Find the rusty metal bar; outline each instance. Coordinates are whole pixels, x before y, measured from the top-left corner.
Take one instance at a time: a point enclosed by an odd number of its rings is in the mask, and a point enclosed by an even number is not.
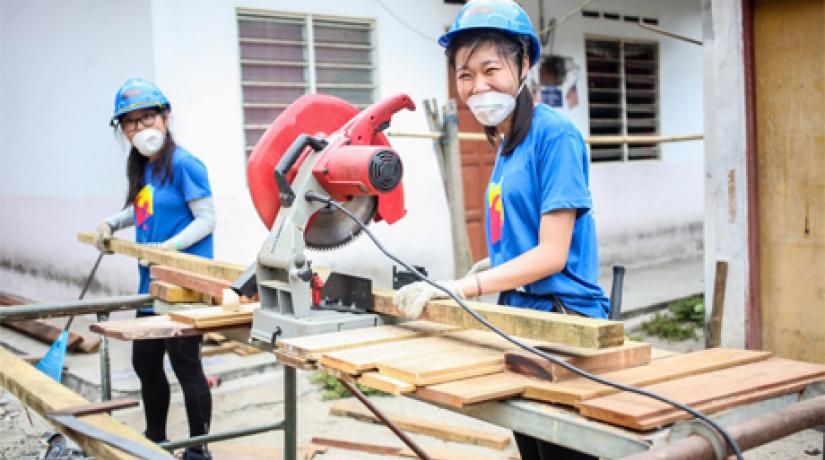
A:
[[[352,393],[385,425],[422,460],[431,460],[427,453],[410,438],[404,433],[384,414],[358,389],[356,385],[343,378],[338,377],[338,380]]]
[[[800,402],[781,410],[730,427],[728,431],[743,451],[750,449],[795,433],[805,429],[821,426],[825,426],[825,395]],[[714,459],[715,455],[711,443],[703,437],[698,435],[693,435],[676,442],[644,452],[624,457],[624,460],[663,460],[668,459],[691,460],[705,460]]]
[[[657,33],[681,40],[694,44],[701,46],[704,45],[702,41],[689,37],[673,32],[666,30],[656,26],[641,22],[637,25],[644,29]]]

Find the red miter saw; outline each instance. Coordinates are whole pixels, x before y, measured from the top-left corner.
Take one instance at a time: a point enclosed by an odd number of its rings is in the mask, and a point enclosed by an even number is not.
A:
[[[247,172],[249,187],[256,210],[270,232],[259,253],[255,272],[261,307],[253,314],[252,337],[264,341],[273,341],[278,337],[291,337],[370,326],[381,323],[376,314],[364,314],[355,304],[358,296],[371,298],[371,290],[353,288],[358,279],[332,273],[323,286],[304,253],[305,248],[329,250],[346,244],[361,232],[362,227],[342,212],[329,207],[325,203],[308,199],[308,194],[327,196],[339,202],[365,225],[373,220],[394,223],[405,215],[402,179],[402,162],[383,133],[394,114],[404,108],[414,110],[415,106],[409,96],[402,94],[385,99],[361,111],[348,102],[329,95],[309,94],[299,98],[278,116],[260,139],[248,161]]]

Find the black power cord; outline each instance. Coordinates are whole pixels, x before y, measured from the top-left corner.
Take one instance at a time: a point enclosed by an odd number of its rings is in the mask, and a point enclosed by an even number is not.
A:
[[[727,443],[738,460],[745,460],[738,445],[731,435],[715,422],[703,414],[687,405],[646,390],[611,381],[585,371],[529,345],[524,343],[502,331],[465,304],[462,299],[453,292],[428,278],[409,265],[392,254],[382,245],[371,231],[355,216],[340,203],[328,197],[310,191],[305,194],[306,201],[315,201],[323,203],[344,213],[359,225],[383,254],[417,276],[422,281],[442,291],[459,304],[464,310],[489,329],[520,348],[537,355],[576,374],[599,383],[629,392],[634,393],[654,399],[672,406],[688,413],[706,424],[721,435]]]

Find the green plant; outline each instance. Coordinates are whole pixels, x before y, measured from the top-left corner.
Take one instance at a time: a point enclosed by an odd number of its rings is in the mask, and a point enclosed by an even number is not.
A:
[[[657,312],[651,320],[644,322],[641,326],[646,333],[664,338],[668,340],[678,340],[695,339],[697,328],[703,327],[705,318],[703,295],[696,295],[669,303],[666,312]]]
[[[315,372],[310,377],[310,382],[317,385],[322,386],[325,391],[322,394],[321,399],[325,401],[345,398],[353,395],[336,377],[329,376],[321,372]],[[356,383],[356,387],[366,395],[387,395],[387,393],[381,391],[367,386]]]

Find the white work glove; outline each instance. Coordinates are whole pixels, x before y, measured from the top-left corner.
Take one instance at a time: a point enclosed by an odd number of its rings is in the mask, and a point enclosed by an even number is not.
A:
[[[491,263],[489,257],[478,261],[471,267],[465,275],[465,277],[469,277],[490,269]]]
[[[429,300],[449,297],[445,292],[423,281],[419,281],[404,286],[394,294],[394,302],[399,309],[402,315],[410,319],[416,319],[421,316],[424,307]],[[445,288],[461,299],[465,298],[455,281],[436,281],[437,284]]]
[[[110,251],[106,248],[105,244],[112,236],[112,228],[107,221],[103,221],[96,227],[96,234],[95,247],[101,252],[107,254],[112,254],[112,251]]]

